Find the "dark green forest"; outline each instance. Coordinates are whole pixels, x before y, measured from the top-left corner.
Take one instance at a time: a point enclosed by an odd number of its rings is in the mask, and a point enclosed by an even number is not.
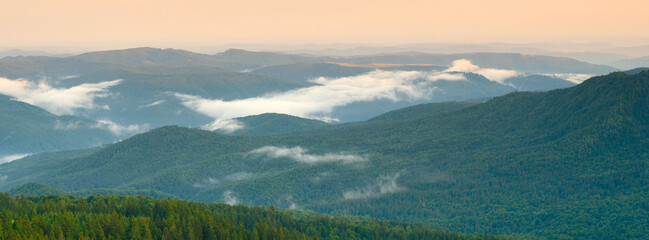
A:
[[[437,230],[418,224],[411,224],[350,217],[344,218],[317,214],[310,212],[285,212],[275,208],[236,206],[221,204],[206,204],[180,200],[158,199],[143,197],[92,196],[87,198],[79,198],[64,196],[12,197],[5,193],[0,193],[0,240],[25,239],[225,239],[438,239],[442,240],[465,239],[511,239],[507,237],[487,235],[464,235],[444,230]]]

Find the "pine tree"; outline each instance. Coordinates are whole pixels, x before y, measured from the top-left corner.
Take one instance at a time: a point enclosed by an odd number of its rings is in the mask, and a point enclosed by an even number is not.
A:
[[[132,240],[140,240],[142,239],[141,226],[139,221],[135,218],[133,218],[130,224],[129,234],[129,238]]]

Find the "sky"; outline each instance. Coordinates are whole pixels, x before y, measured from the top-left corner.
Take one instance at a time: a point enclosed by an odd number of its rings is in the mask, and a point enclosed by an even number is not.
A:
[[[385,45],[427,43],[467,43],[490,42],[526,43],[535,42],[603,42],[621,45],[649,45],[649,18],[646,13],[649,8],[649,0],[546,0],[542,1],[520,0],[426,0],[422,1],[368,0],[275,0],[257,1],[185,0],[181,1],[151,0],[0,0],[0,48],[32,46],[78,46],[112,48],[144,46],[166,46],[175,47],[240,43],[249,44],[374,44]]]

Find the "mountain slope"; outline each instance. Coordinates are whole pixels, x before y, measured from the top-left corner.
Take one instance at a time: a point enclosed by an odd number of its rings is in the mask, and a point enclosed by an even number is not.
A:
[[[190,52],[189,51],[173,49],[161,49],[144,47],[142,48],[135,48],[119,50],[115,50],[92,52],[69,57],[72,59],[77,59],[89,62],[102,63],[106,63],[133,67],[138,66],[154,66],[152,65],[163,66],[183,67],[192,66],[212,66],[212,67],[220,65],[222,62],[209,55]]]
[[[396,101],[391,99],[378,99],[370,101],[361,101],[334,108],[330,115],[338,119],[342,122],[364,121],[370,118],[390,111],[423,103],[457,101],[466,101],[470,99],[488,98],[503,95],[517,90],[510,86],[501,84],[490,80],[481,75],[472,73],[460,73],[452,72],[449,74],[455,74],[463,76],[464,80],[451,80],[441,79],[433,81],[429,80],[424,76],[417,79],[414,84],[418,90],[421,90],[424,97],[414,99],[406,97],[398,98]],[[352,76],[349,81],[358,80]]]
[[[109,88],[103,96],[95,99],[96,105],[110,108],[76,109],[75,114],[98,120],[108,120],[123,125],[135,125],[157,127],[168,125],[199,126],[209,123],[215,119],[189,109],[174,94],[178,93],[199,96],[205,98],[230,100],[254,97],[271,92],[279,92],[315,85],[306,82],[250,73],[240,73],[209,66],[212,56],[198,54],[177,50],[165,50],[144,48],[91,53],[65,58],[28,57],[5,58],[0,61],[0,73],[11,79],[24,78],[34,83],[43,82],[56,89],[69,89],[83,84],[96,83],[121,79],[120,84]],[[119,63],[128,58],[131,62]]]
[[[55,188],[53,188],[44,184],[36,183],[27,183],[15,187],[8,191],[7,193],[14,196],[21,196],[19,195],[28,196],[52,195],[63,195],[65,192]]]
[[[69,116],[57,116],[42,109],[29,104],[13,100],[9,97],[4,95],[0,95],[0,155],[34,153],[36,152],[86,148],[115,141],[119,137],[114,135],[103,125],[97,122],[79,117]]]
[[[649,67],[643,67],[641,68],[637,68],[625,71],[624,72],[624,73],[633,75],[636,74],[640,73],[644,71],[649,71]]]
[[[163,198],[170,199],[177,199],[175,196],[154,190],[126,190],[96,189],[90,189],[78,191],[66,192],[49,186],[44,184],[30,182],[15,187],[8,191],[7,193],[13,196],[30,196],[53,195],[64,195],[85,197],[101,195],[107,196],[110,195],[135,196],[145,196],[163,199]]]
[[[229,49],[227,51],[215,54],[214,58],[227,63],[221,65],[224,67],[236,71],[248,71],[267,66],[291,64],[303,62],[321,62],[316,58],[305,56],[292,54],[288,54],[269,52],[255,52],[238,49]]]
[[[287,136],[263,137],[235,137],[176,127],[161,128],[103,148],[54,156],[38,155],[0,166],[0,174],[7,177],[0,187],[6,189],[27,180],[47,182],[66,191],[86,188],[155,189],[189,199],[205,201],[225,201],[232,198],[242,203],[304,208],[323,212],[373,216],[397,220],[420,221],[454,230],[520,234],[558,238],[645,238],[649,232],[637,229],[649,229],[643,217],[649,214],[649,210],[639,205],[649,199],[649,174],[646,170],[649,154],[649,71],[633,74],[615,73],[590,79],[575,87],[538,93],[521,92],[495,98],[486,102],[449,111],[415,115],[411,118],[372,122]]]
[[[544,91],[563,88],[571,87],[576,85],[575,83],[562,79],[548,76],[538,75],[529,75],[525,76],[517,76],[509,78],[504,80],[504,84],[510,85],[514,87],[520,91]]]
[[[255,52],[233,49],[213,55],[202,54],[176,49],[134,48],[130,49],[93,52],[67,57],[9,57],[0,59],[0,75],[11,79],[24,78],[34,83],[44,82],[56,89],[68,89],[82,84],[121,80],[120,84],[107,89],[106,94],[96,99],[97,104],[111,109],[79,109],[75,114],[97,120],[108,120],[123,125],[133,125],[144,129],[172,125],[196,127],[213,122],[213,118],[188,108],[176,94],[192,95],[207,99],[228,101],[258,97],[318,85],[307,81],[314,78],[327,77],[330,81],[344,76],[343,85],[356,84],[365,80],[372,80],[377,76],[369,76],[377,69],[386,74],[374,74],[384,78],[395,71],[418,71],[423,76],[415,81],[423,86],[406,86],[425,93],[414,99],[409,96],[382,97],[370,96],[368,100],[356,101],[317,115],[343,121],[363,121],[391,110],[428,102],[460,101],[498,96],[517,90],[543,90],[566,86],[566,82],[556,79],[526,76],[511,80],[510,84],[518,88],[495,82],[476,74],[466,73],[467,81],[426,80],[424,75],[444,70],[455,60],[467,58],[484,68],[512,69],[521,72],[543,72],[558,73],[565,72],[588,73],[609,71],[611,68],[588,64],[569,59],[517,54],[483,53],[442,55],[438,54],[405,53],[346,57],[315,57],[267,52]],[[245,70],[255,73],[234,72]],[[380,96],[393,95],[388,92]]]
[[[22,78],[42,80],[45,77],[53,80],[66,77],[93,73],[93,72],[111,69],[116,69],[124,66],[114,64],[104,63],[89,62],[79,59],[75,59],[71,57],[61,58],[55,57],[29,56],[25,57],[20,56],[18,57],[7,57],[0,59],[0,76],[12,79],[17,78]]]
[[[611,62],[608,63],[609,65],[617,67],[621,69],[627,69],[643,67],[648,67],[649,65],[649,56],[645,56],[643,57],[634,58],[628,59],[624,59],[618,60]]]
[[[382,114],[376,117],[370,119],[366,122],[390,122],[413,119],[434,114],[440,114],[457,110],[477,104],[473,102],[443,102],[441,103],[436,103],[422,104],[404,108]]]
[[[302,118],[284,114],[268,113],[258,115],[249,116],[233,119],[235,120],[243,125],[243,128],[234,132],[234,134],[239,135],[258,136],[273,135],[290,133],[313,130],[329,126],[329,124],[322,121]]]

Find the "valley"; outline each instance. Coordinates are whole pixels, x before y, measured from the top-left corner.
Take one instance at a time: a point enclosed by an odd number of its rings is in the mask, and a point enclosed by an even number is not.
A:
[[[641,237],[648,233],[637,229],[648,229],[641,220],[647,209],[636,205],[646,201],[648,114],[647,110],[649,78],[648,71],[614,72],[591,78],[576,86],[548,91],[511,93],[484,101],[428,103],[393,111],[360,122],[330,123],[282,114],[265,114],[232,119],[243,126],[230,131],[220,130],[216,132],[177,126],[156,128],[112,144],[82,150],[36,154],[0,166],[0,189],[17,195],[64,194],[83,196],[105,193],[123,195],[141,195],[233,204],[276,206],[281,208],[310,210],[323,213],[366,216],[408,222],[420,222],[452,231],[561,238],[567,236],[563,229],[573,229],[569,235],[589,238],[601,235],[600,228],[595,226],[603,221],[625,223],[621,225],[608,225],[611,235],[624,234],[629,237]],[[532,79],[516,77],[508,81],[515,83],[547,86],[555,80],[547,77]],[[482,75],[465,73],[460,76],[486,79]]]

